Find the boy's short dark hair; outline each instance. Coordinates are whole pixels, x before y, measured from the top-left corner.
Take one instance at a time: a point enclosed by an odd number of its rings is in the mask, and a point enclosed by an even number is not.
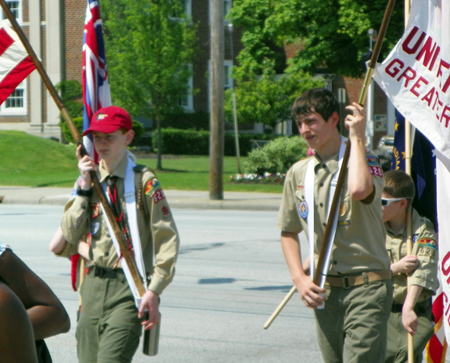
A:
[[[383,191],[388,194],[394,198],[407,198],[413,200],[415,196],[415,186],[412,178],[408,174],[403,171],[399,170],[390,170],[384,173],[385,185]]]
[[[339,105],[336,98],[332,92],[323,88],[313,88],[305,92],[295,100],[291,110],[292,117],[297,124],[298,120],[314,112],[320,114],[327,123],[327,121],[335,111],[339,114]]]

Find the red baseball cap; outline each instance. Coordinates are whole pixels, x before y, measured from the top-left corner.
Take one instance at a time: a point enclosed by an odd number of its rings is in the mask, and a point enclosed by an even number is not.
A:
[[[132,129],[132,121],[130,115],[123,109],[117,106],[108,106],[97,111],[92,117],[90,127],[84,131],[82,135],[85,136],[94,131],[105,133],[111,133],[117,130],[122,127],[127,130]]]

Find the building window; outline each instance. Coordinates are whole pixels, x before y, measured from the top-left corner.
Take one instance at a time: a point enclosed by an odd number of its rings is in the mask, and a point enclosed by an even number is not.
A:
[[[178,105],[182,107],[185,111],[193,111],[194,107],[193,106],[193,76],[192,74],[188,81],[186,92],[185,96],[181,97],[178,102]],[[189,67],[192,71],[192,65],[189,65]]]
[[[224,0],[224,16],[226,17],[229,13],[232,7],[232,0]]]
[[[231,76],[232,69],[233,65],[233,61],[231,60],[225,60],[224,63],[224,89],[226,90],[232,88],[233,88],[233,80]]]
[[[26,81],[23,81],[3,103],[0,107],[0,115],[27,115],[26,85]]]
[[[13,15],[14,15],[16,19],[19,24],[22,22],[22,1],[20,0],[14,0],[16,1],[9,0],[5,0],[5,1]],[[3,9],[0,9],[2,17],[2,19],[7,19],[6,15],[3,11]]]

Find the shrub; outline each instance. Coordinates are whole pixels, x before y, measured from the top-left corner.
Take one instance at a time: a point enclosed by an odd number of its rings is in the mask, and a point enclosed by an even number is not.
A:
[[[304,140],[297,136],[292,137],[281,137],[277,138],[266,145],[263,148],[255,150],[248,154],[248,159],[244,165],[244,169],[247,173],[261,175],[268,173],[272,174],[279,173],[283,174],[287,172],[290,167],[296,162],[306,157],[307,150],[307,146]]]
[[[161,129],[161,136],[162,150],[163,154],[188,155],[209,155],[210,132],[205,130],[197,131],[192,129],[188,130],[184,130],[168,128]],[[274,137],[271,135],[240,134],[239,136],[240,156],[246,156],[251,150],[251,139],[269,140]],[[234,134],[226,133],[224,136],[224,156],[236,156],[235,145],[235,138]],[[152,135],[152,142],[154,147],[157,148],[157,133],[155,130]]]

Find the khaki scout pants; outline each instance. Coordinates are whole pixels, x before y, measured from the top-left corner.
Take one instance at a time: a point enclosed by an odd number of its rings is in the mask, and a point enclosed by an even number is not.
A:
[[[390,314],[388,322],[388,339],[385,363],[403,363],[408,361],[408,334],[404,327],[402,322],[401,305],[393,304],[393,310]],[[432,309],[431,302],[428,300],[416,304],[414,311],[418,317],[419,325],[416,333],[413,338],[414,348],[414,362],[421,363],[423,358],[423,351],[434,333],[434,328],[431,322],[432,316]]]
[[[387,322],[391,308],[393,292],[391,280],[379,280],[350,288],[334,287],[326,286],[328,295],[324,309],[315,309],[318,339],[324,363],[379,363],[384,362],[386,348]]]
[[[82,363],[104,363],[131,362],[132,358],[138,347],[142,328],[137,313],[132,294],[122,270],[113,274],[110,269],[105,273],[95,268],[91,268],[82,285],[80,292],[82,299],[82,309],[76,332],[78,360]]]

